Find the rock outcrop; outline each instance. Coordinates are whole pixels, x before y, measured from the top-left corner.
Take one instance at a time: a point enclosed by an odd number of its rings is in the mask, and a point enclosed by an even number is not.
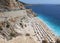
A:
[[[24,5],[17,0],[0,0],[0,11],[4,11],[11,10],[23,9],[25,9]]]

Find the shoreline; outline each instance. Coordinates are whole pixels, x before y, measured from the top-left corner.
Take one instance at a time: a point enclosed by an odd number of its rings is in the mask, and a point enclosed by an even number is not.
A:
[[[42,22],[44,23],[42,24],[45,24],[50,31],[53,32],[54,35],[58,37],[59,37],[53,30],[49,25],[48,27],[48,24],[44,22],[44,20],[40,19],[42,18],[36,17]]]
[[[52,31],[54,35],[58,38],[60,37],[60,35],[56,34],[54,30],[55,29],[53,29],[45,22],[43,21],[45,20],[40,19],[42,18],[36,17],[41,21],[48,27],[50,31]]]

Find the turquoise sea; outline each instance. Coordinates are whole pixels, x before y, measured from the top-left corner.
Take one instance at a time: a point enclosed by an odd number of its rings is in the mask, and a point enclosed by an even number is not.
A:
[[[42,4],[40,5],[38,5],[26,6],[26,8],[31,8],[35,13],[36,11],[37,17],[38,17],[44,21],[44,24],[45,22],[52,31],[53,31],[56,36],[60,36],[60,5],[52,5],[48,4],[50,5],[44,4],[45,5]]]

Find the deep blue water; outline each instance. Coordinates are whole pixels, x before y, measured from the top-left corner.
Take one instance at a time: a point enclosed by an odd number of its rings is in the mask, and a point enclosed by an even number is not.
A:
[[[30,8],[35,12],[37,13],[38,17],[44,21],[51,29],[55,34],[55,35],[60,36],[60,5],[33,5],[31,6],[26,6],[26,8]]]

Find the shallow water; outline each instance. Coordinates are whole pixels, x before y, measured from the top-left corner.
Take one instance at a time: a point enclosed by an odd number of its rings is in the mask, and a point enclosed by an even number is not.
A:
[[[54,23],[53,22],[53,21],[46,17],[40,16],[38,16],[39,18],[43,20],[43,22],[47,24],[50,29],[54,32],[56,36],[60,36],[60,25],[58,25]],[[54,21],[54,18],[53,19]]]

